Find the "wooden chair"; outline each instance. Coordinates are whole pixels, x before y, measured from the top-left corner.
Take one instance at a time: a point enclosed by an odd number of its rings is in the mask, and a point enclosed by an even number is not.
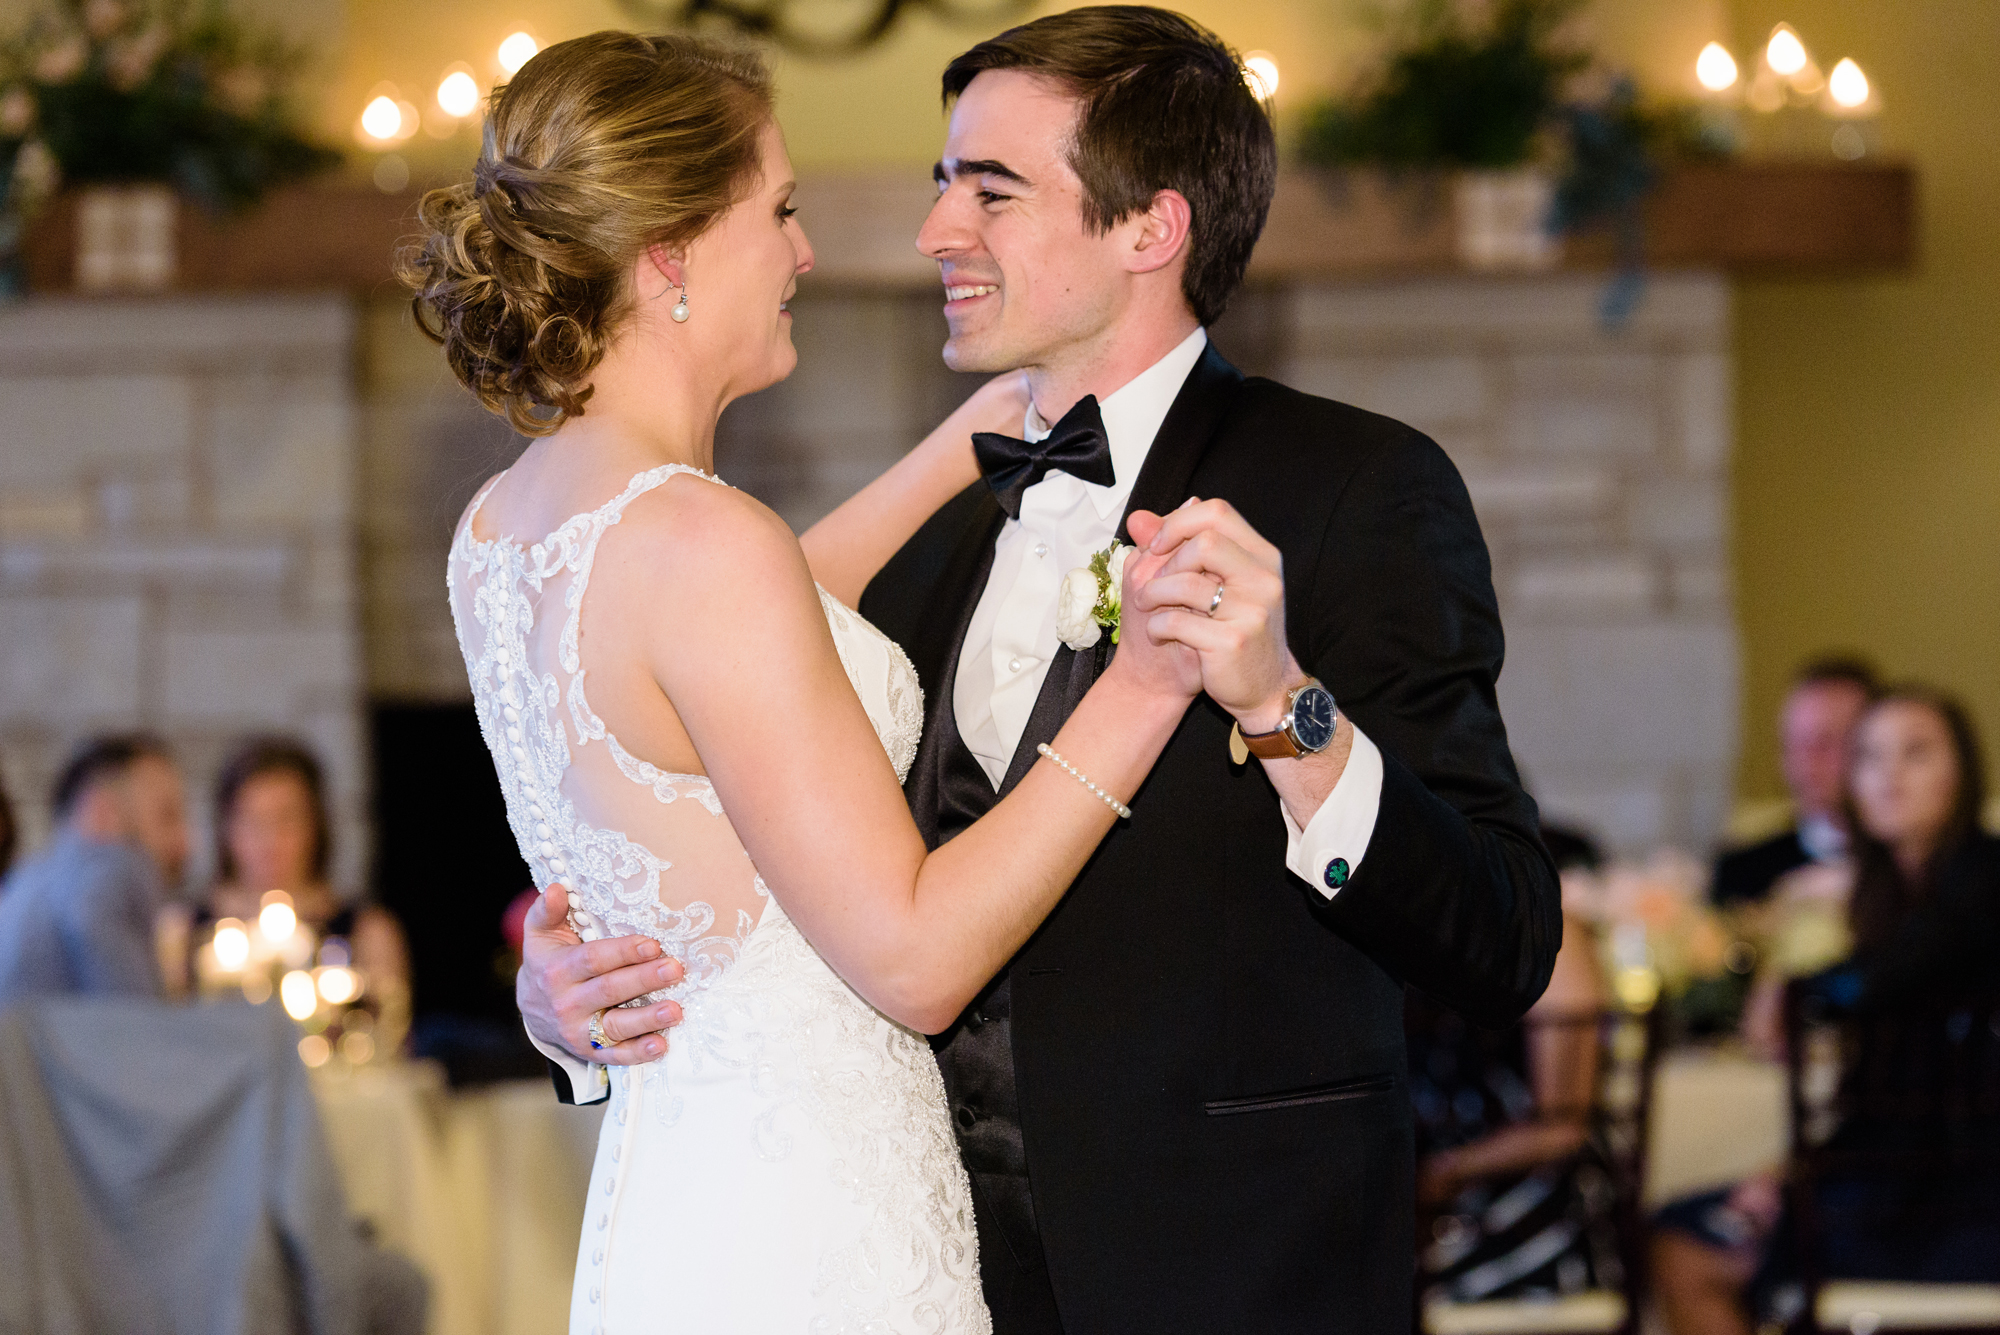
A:
[[[1529,1032],[1590,1027],[1598,1034],[1599,1054],[1594,1094],[1586,1115],[1612,1175],[1615,1196],[1614,1215],[1623,1280],[1618,1285],[1550,1299],[1503,1299],[1469,1302],[1425,1302],[1418,1293],[1417,1329],[1425,1335],[1639,1335],[1646,1280],[1646,1217],[1642,1206],[1653,1082],[1663,1027],[1663,1013],[1657,1008],[1641,1015],[1619,1010],[1562,1017],[1530,1017],[1522,1023]],[[1468,1029],[1464,1040],[1474,1061],[1505,1039],[1505,1034]],[[1430,1220],[1419,1214],[1420,1236],[1428,1234]]]
[[[1933,1002],[1862,1022],[1829,1016],[1807,988],[1795,984],[1787,993],[1785,1010],[1791,1128],[1787,1194],[1799,1282],[1789,1329],[1795,1335],[1840,1330],[1865,1335],[1878,1331],[1963,1335],[2000,1329],[2000,1254],[1993,1257],[1993,1283],[1906,1283],[1837,1279],[1826,1276],[1822,1188],[1831,1176],[1985,1173],[2000,1183],[2000,992]],[[1837,1136],[1841,1129],[1867,1128],[1862,1135]]]

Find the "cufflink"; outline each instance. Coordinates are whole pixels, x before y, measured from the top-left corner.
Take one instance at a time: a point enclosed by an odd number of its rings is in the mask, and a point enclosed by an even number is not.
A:
[[[1343,858],[1335,858],[1327,864],[1324,873],[1325,884],[1331,889],[1337,890],[1343,887],[1349,878],[1350,870],[1348,862]]]

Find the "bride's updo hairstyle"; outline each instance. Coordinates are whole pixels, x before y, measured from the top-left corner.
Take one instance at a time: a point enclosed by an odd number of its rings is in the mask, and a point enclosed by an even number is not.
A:
[[[679,35],[648,36],[606,31],[549,46],[493,93],[473,181],[427,192],[418,208],[423,235],[398,255],[398,276],[415,292],[413,307],[419,328],[442,347],[454,375],[485,405],[527,436],[546,436],[583,411],[592,391],[588,379],[632,300],[625,281],[633,261],[653,244],[677,248],[694,240],[755,185],[761,130],[772,114],[769,73],[755,56]]]

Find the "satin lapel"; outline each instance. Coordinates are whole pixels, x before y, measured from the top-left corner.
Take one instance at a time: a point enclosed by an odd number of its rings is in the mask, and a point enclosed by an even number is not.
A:
[[[922,619],[920,631],[905,648],[926,694],[926,723],[905,791],[915,821],[930,847],[936,847],[941,758],[948,731],[940,725],[946,711],[952,710],[957,662],[970,621],[990,576],[996,538],[1007,516],[988,491],[952,551],[934,588],[935,615]]]
[[[1242,374],[1222,356],[1211,340],[1177,395],[1149,451],[1127,502],[1126,515],[1139,508],[1164,514],[1187,499],[1190,479],[1234,400],[1243,380]],[[1120,542],[1131,542],[1123,518],[1116,534]]]

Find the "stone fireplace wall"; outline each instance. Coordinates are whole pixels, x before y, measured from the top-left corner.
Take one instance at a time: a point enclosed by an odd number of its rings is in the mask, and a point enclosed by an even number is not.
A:
[[[1731,592],[1728,525],[1731,440],[1730,303],[1726,279],[1701,275],[1655,276],[1629,325],[1608,333],[1596,317],[1602,278],[1568,275],[1524,280],[1459,278],[1294,289],[1284,300],[1283,378],[1299,388],[1395,416],[1425,430],[1446,449],[1465,477],[1489,545],[1509,646],[1499,691],[1514,750],[1548,820],[1576,824],[1624,853],[1666,844],[1705,850],[1723,831],[1731,799],[1737,731],[1737,644]]]
[[[336,883],[357,886],[367,862],[365,768],[361,736],[362,656],[354,573],[356,429],[353,305],[343,296],[40,301],[0,308],[0,759],[30,847],[48,831],[47,790],[70,745],[92,732],[143,727],[165,735],[187,771],[195,833],[195,885],[208,869],[207,794],[227,747],[249,732],[279,730],[307,739],[327,763],[336,832]]]

